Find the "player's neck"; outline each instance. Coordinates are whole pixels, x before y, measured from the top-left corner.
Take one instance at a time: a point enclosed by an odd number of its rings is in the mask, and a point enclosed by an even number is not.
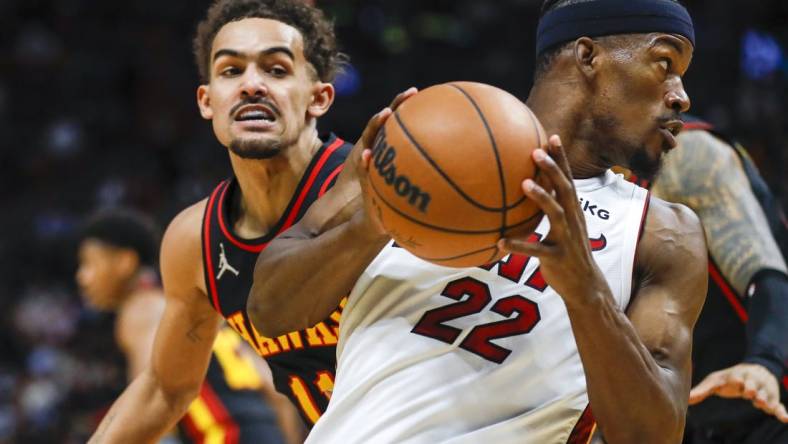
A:
[[[128,281],[125,286],[125,289],[118,305],[118,311],[122,311],[124,306],[128,305],[130,301],[141,295],[148,294],[152,291],[159,291],[161,287],[160,281],[154,269],[148,266],[142,266]]]
[[[239,185],[239,192],[234,200],[231,212],[234,231],[243,238],[255,238],[266,234],[277,223],[290,201],[294,192],[313,156],[319,149],[322,144],[314,127],[304,131],[294,145],[284,148],[280,154],[271,159],[259,160],[242,159],[231,153],[231,163]]]
[[[603,147],[596,147],[592,138],[593,132],[587,113],[588,106],[582,99],[582,94],[578,94],[574,91],[582,86],[567,82],[542,80],[539,84],[535,85],[526,103],[542,124],[548,136],[555,134],[559,135],[568,158],[573,177],[579,179],[598,176],[608,169],[609,165],[602,160],[598,154]]]

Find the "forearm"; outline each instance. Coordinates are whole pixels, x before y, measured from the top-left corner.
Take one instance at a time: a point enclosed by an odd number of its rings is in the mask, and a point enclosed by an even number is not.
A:
[[[146,371],[140,374],[127,388],[110,409],[89,441],[89,444],[123,444],[155,443],[162,436],[167,433],[184,414],[193,398],[197,395],[196,391],[192,394],[185,393],[177,397],[168,397],[156,384],[153,375]]]
[[[312,233],[287,235],[287,233],[273,241],[259,257],[255,269],[255,275],[247,306],[248,313],[256,329],[265,336],[272,337],[309,327],[327,317],[348,294],[363,271],[388,241],[388,237],[366,234],[353,219],[319,234]],[[293,233],[302,233],[296,229]]]
[[[783,366],[788,358],[788,302],[788,276],[784,273],[774,270],[763,270],[755,275],[752,283],[753,291],[749,304],[747,330],[747,352],[744,361],[759,364],[767,368],[779,381],[783,375]]]
[[[677,378],[659,365],[644,344],[627,316],[615,305],[612,295],[606,290],[597,290],[597,296],[587,299],[587,303],[575,306],[567,304],[571,324],[586,376],[587,386],[592,411],[606,440],[611,444],[638,442],[676,443],[680,441],[683,430],[686,410],[686,400],[677,396],[675,385],[671,379]]]

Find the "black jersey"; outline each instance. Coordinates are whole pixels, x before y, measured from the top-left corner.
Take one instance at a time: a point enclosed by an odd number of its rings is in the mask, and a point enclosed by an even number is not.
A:
[[[264,358],[271,368],[276,389],[290,398],[296,405],[309,426],[315,423],[326,407],[333,387],[339,322],[342,304],[325,320],[308,329],[289,333],[275,338],[262,337],[254,328],[246,313],[247,300],[253,281],[253,272],[258,255],[276,235],[290,227],[302,217],[311,204],[327,191],[334,183],[352,146],[333,135],[328,135],[308,166],[285,211],[267,235],[257,239],[242,239],[233,233],[233,224],[229,216],[233,195],[238,192],[238,184],[234,177],[220,183],[209,197],[203,220],[203,257],[206,287],[211,304],[227,320],[228,324]]]
[[[236,333],[228,327],[224,327],[219,333],[213,347],[213,352],[206,377],[200,389],[199,395],[190,405],[185,415],[179,423],[183,443],[200,444],[213,442],[231,444],[284,444],[284,439],[278,425],[276,416],[272,408],[265,403],[262,396],[263,380],[249,356],[239,349],[245,346]]]

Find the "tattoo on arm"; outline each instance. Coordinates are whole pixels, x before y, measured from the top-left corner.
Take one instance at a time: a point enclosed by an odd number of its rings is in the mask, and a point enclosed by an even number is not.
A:
[[[739,160],[732,147],[708,133],[700,131],[688,131],[679,137],[679,146],[665,157],[663,168],[652,189],[654,195],[665,200],[685,204],[697,213],[704,227],[710,254],[722,273],[740,294],[744,294],[748,283],[754,274],[762,268],[772,268],[784,271],[786,267],[768,227],[765,217],[755,197]]]
[[[194,343],[200,342],[204,339],[199,335],[199,330],[210,318],[201,318],[194,323],[189,330],[186,335],[189,340]]]

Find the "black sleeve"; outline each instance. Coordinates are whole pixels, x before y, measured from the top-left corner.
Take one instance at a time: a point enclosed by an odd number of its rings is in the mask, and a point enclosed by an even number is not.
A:
[[[788,358],[788,275],[772,269],[765,269],[757,272],[753,278],[749,287],[749,318],[746,329],[747,337],[747,351],[744,362],[761,364],[777,377],[778,381],[782,380],[784,366]]]

